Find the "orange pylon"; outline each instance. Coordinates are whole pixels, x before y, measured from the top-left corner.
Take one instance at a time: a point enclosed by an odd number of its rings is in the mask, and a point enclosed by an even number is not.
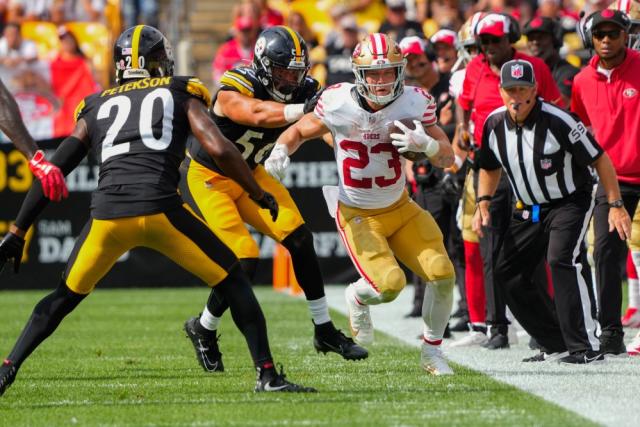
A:
[[[282,292],[287,291],[293,295],[298,295],[303,292],[296,279],[291,260],[291,256],[286,248],[280,244],[276,244],[273,257],[273,289]]]

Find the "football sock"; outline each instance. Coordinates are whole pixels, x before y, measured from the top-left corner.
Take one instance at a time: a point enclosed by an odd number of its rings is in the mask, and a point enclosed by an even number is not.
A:
[[[258,265],[258,258],[240,258],[239,261],[242,268],[247,274],[250,280],[252,281],[254,280]]]
[[[450,278],[427,282],[423,304],[422,315],[424,322],[424,339],[429,343],[433,345],[439,341],[441,341],[451,313],[453,304],[453,291],[455,284],[455,278]]]
[[[256,367],[264,366],[266,364],[272,363],[272,357],[270,352],[265,319],[263,313],[246,274],[239,266],[234,266],[229,272],[228,276],[221,282],[216,285],[215,288],[223,299],[228,302],[233,320],[246,339],[253,360]]]
[[[325,296],[323,279],[315,250],[313,244],[313,235],[304,224],[295,230],[280,243],[290,252],[293,267],[296,278],[308,301],[317,300]]]
[[[217,330],[221,319],[220,317],[217,317],[210,313],[207,307],[205,306],[199,320],[199,324],[205,329],[209,331],[213,331]]]
[[[329,315],[329,310],[327,302],[326,296],[315,300],[307,300],[308,305],[313,321],[315,325],[320,325],[326,323],[331,322],[331,319]]]
[[[31,316],[7,359],[11,361],[18,369],[24,361],[38,346],[43,341],[54,332],[65,316],[75,309],[75,308],[87,295],[76,294],[67,287],[63,280],[53,292],[46,296],[35,306]]]
[[[207,302],[206,307],[209,313],[216,317],[220,318],[229,307],[228,303],[225,301],[217,286],[215,286],[211,291]]]
[[[484,285],[484,277],[482,260],[480,252],[480,247],[479,243],[464,241],[465,268],[465,282],[467,305],[470,323],[480,323],[484,324],[486,320],[486,295]]]
[[[631,257],[633,261],[631,266],[627,263],[628,268],[629,286],[628,290],[629,302],[628,306],[634,308],[640,308],[640,285],[638,279],[638,275],[637,271],[640,266],[640,251],[631,251]]]

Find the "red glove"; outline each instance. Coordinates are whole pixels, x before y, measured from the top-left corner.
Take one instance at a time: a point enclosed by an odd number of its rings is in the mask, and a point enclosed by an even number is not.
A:
[[[52,164],[45,159],[43,151],[38,150],[29,162],[29,167],[31,171],[41,182],[44,195],[52,201],[59,201],[64,198],[68,197],[68,190],[61,170],[56,166]]]

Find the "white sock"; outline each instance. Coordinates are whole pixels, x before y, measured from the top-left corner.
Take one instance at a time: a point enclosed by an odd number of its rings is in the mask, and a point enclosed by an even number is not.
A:
[[[207,330],[214,331],[218,328],[221,318],[217,317],[210,313],[206,306],[205,307],[202,313],[199,321],[202,326]]]
[[[629,307],[640,308],[640,287],[638,279],[629,279],[628,283],[629,285],[628,291]],[[631,253],[634,266],[636,267],[636,271],[640,270],[640,251],[632,251]]]
[[[640,308],[640,283],[638,279],[628,279],[628,308]]]
[[[424,322],[424,338],[431,342],[441,341],[452,310],[453,304],[453,290],[455,286],[455,278],[436,281],[430,281],[426,283],[425,293],[423,301],[422,314]]]
[[[359,302],[364,305],[376,305],[380,304],[384,302],[381,297],[380,293],[375,290],[372,285],[367,282],[364,278],[360,278],[359,280],[351,284],[355,290],[356,296]]]
[[[308,300],[307,302],[314,324],[318,325],[330,322],[331,320],[328,306],[326,296],[315,300]]]

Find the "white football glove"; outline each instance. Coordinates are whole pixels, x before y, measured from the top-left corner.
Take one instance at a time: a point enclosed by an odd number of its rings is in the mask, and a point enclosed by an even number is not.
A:
[[[412,130],[407,127],[401,122],[397,120],[393,123],[404,133],[393,133],[389,135],[392,139],[392,144],[397,148],[399,153],[404,153],[409,151],[414,152],[423,152],[429,157],[435,155],[439,150],[439,144],[437,140],[425,133],[423,126],[418,120],[414,120],[413,122],[416,128]]]
[[[288,166],[290,162],[288,155],[288,149],[286,145],[280,144],[276,144],[269,156],[265,162],[264,166],[267,172],[272,176],[280,181],[284,180],[285,174],[285,170]]]

